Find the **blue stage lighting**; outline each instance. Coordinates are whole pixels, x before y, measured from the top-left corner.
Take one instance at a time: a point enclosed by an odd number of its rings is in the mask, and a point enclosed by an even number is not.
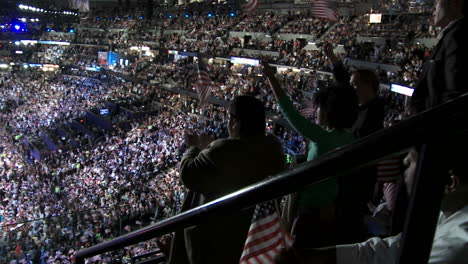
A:
[[[75,32],[73,28],[69,29],[70,34],[71,33],[74,33]]]
[[[212,12],[208,13],[208,15],[206,16],[211,17],[214,15],[211,13]]]
[[[46,31],[49,32],[52,30],[50,28],[46,28]]]
[[[98,17],[96,17],[96,20],[100,20],[100,18]]]
[[[21,28],[21,26],[17,24],[16,24],[12,27],[17,31],[19,31]]]
[[[187,13],[186,15],[185,13],[185,17],[188,18],[191,16]]]
[[[145,17],[141,16],[140,15],[139,19],[143,19]]]
[[[168,16],[169,18],[173,18],[172,14],[169,14]]]
[[[233,17],[235,17],[235,13],[234,12],[230,12],[230,16]]]

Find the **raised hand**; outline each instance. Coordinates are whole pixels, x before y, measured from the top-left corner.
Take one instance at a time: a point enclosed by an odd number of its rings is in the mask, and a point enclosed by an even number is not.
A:
[[[199,145],[200,149],[205,149],[214,139],[213,137],[205,133],[202,133],[199,137]]]
[[[190,132],[186,132],[185,135],[185,144],[189,147],[200,147],[200,141],[199,136]]]
[[[334,51],[334,47],[329,43],[328,43],[324,45],[323,51],[329,60],[331,60],[332,63],[336,63],[338,59],[335,54]]]

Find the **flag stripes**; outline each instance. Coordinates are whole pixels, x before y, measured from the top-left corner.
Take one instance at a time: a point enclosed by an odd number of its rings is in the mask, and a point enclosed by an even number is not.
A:
[[[258,0],[249,0],[243,7],[245,13],[248,14],[253,14],[256,10],[259,4]]]
[[[299,110],[300,114],[305,117],[313,117],[315,113],[315,109],[314,105],[310,102],[305,102],[307,103],[303,104],[302,109]]]
[[[280,249],[290,245],[291,243],[291,239],[288,233],[282,228],[280,219],[275,202],[272,200],[267,202],[257,205],[254,214],[251,226],[250,226],[249,230],[240,261],[240,264],[273,264],[275,256],[279,253]]]
[[[395,207],[397,195],[398,188],[397,190],[397,184],[394,182],[388,182],[383,184],[383,195],[385,202],[386,200],[387,208],[391,211],[393,211]]]
[[[381,161],[377,163],[377,178],[379,181],[383,181],[385,182],[399,180],[397,179],[401,176],[402,170],[401,158],[393,158]]]
[[[338,15],[336,11],[329,7],[329,5],[328,0],[313,0],[311,4],[312,6],[311,12],[312,16],[314,16],[320,18],[328,19],[333,21],[337,21],[338,19]]]
[[[206,70],[206,67],[202,60],[204,59],[200,58],[199,57],[198,63],[198,67],[194,77],[195,81],[194,88],[195,86],[200,102],[200,106],[202,107],[206,104],[208,99],[210,95],[212,83],[211,79],[209,75]]]

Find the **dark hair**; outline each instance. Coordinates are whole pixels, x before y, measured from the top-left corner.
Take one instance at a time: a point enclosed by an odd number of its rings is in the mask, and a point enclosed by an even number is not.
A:
[[[466,0],[462,0],[462,6],[463,4],[462,11],[463,16],[464,14],[465,19],[468,19],[466,18],[467,14],[467,7]]]
[[[359,69],[353,72],[356,73],[358,77],[360,82],[363,82],[369,84],[377,94],[379,87],[379,83],[378,78],[374,71],[366,69]]]
[[[239,121],[240,125],[240,129],[239,133],[244,136],[264,135],[266,130],[265,113],[265,109],[263,103],[254,97],[250,96],[238,96],[231,102],[229,111],[230,111],[231,118],[234,118]]]
[[[345,88],[338,86],[333,86],[328,88],[320,90],[314,94],[313,103],[315,107],[320,107],[321,111],[321,115],[323,115],[325,124],[331,128],[338,129],[344,129],[351,128],[357,117],[358,109],[357,96],[351,88]]]
[[[446,147],[444,155],[444,159],[447,164],[447,167],[452,170],[455,175],[459,176],[460,180],[468,185],[468,165],[466,157],[466,152],[468,148],[468,131],[456,131],[455,135],[451,135],[451,137],[445,141],[444,146]]]
[[[450,136],[444,135],[440,135],[443,139],[442,143],[440,143],[440,149],[441,154],[438,158],[438,162],[442,164],[456,175],[459,176],[460,180],[468,185],[468,165],[466,156],[466,152],[468,148],[468,131],[460,130],[459,131],[455,130],[454,133],[450,133]],[[414,148],[418,153],[424,143],[419,142],[414,145]]]

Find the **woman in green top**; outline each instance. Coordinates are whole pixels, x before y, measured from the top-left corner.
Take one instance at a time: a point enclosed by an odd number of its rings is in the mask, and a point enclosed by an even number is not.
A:
[[[275,70],[266,63],[263,63],[264,71],[280,107],[281,112],[295,130],[310,141],[307,160],[310,161],[323,154],[352,142],[354,138],[350,130],[357,116],[358,107],[357,98],[353,90],[348,87],[333,86],[327,89],[323,88],[314,94],[313,104],[317,111],[317,124],[313,123],[304,117],[295,109],[291,100],[280,86],[275,76]],[[295,247],[324,246],[329,243],[334,244],[334,238],[335,202],[338,192],[337,179],[331,179],[321,183],[306,187],[297,194],[297,216],[293,230],[296,236]]]

